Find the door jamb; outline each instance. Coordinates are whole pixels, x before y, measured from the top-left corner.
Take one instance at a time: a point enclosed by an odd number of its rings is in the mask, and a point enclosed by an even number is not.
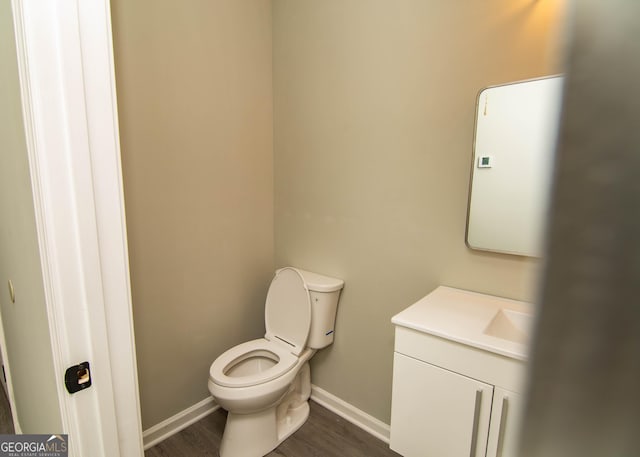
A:
[[[131,301],[118,129],[109,0],[57,1],[12,0],[26,136],[53,358],[61,416],[65,432],[69,434],[69,456],[128,457],[142,456],[142,436]],[[86,360],[91,362],[93,387],[74,395],[68,394],[64,387],[64,372],[67,367]]]

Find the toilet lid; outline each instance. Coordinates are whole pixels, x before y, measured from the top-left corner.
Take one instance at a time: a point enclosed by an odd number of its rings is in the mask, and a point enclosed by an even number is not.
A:
[[[271,284],[267,295],[265,307],[265,319],[266,333],[265,338],[271,341],[288,347],[293,354],[300,355],[305,346],[309,334],[311,318],[311,306],[309,293],[302,276],[296,269],[288,267],[278,271]]]

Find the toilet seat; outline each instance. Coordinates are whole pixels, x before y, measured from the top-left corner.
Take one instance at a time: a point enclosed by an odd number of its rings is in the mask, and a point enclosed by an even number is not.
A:
[[[228,350],[218,357],[213,363],[210,368],[210,379],[216,384],[227,387],[247,387],[265,383],[281,376],[291,370],[297,364],[298,358],[288,348],[281,344],[264,339],[258,339],[240,344]],[[251,375],[243,376],[227,376],[227,372],[236,365],[250,358],[259,356],[266,357],[276,362],[275,365],[263,371]]]
[[[210,378],[216,385],[227,387],[246,387],[259,385],[280,377],[290,371],[296,364],[305,347],[309,333],[311,320],[311,305],[309,291],[302,275],[297,269],[286,267],[278,270],[270,285],[265,304],[265,321],[266,333],[264,338],[240,344],[226,351],[213,362],[210,369]],[[242,370],[240,363],[258,357],[270,359],[276,364],[260,371],[260,367],[246,369],[258,371],[254,374],[230,376],[227,374],[236,366]]]

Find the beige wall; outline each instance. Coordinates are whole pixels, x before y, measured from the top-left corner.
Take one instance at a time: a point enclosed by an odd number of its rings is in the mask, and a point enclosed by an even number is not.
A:
[[[396,0],[274,0],[273,20],[275,157],[275,244],[277,265],[290,264],[342,278],[347,281],[338,310],[335,344],[317,354],[312,361],[312,382],[385,422],[389,422],[393,340],[392,316],[441,284],[520,299],[531,299],[535,289],[537,262],[518,257],[470,251],[464,241],[476,94],[485,86],[560,72],[557,39],[561,2],[521,0],[453,1]]]
[[[10,1],[0,1],[0,219],[0,306],[8,361],[13,388],[15,410],[23,433],[61,433],[62,429],[55,378],[38,242],[22,108],[11,6]],[[7,287],[8,280],[12,280],[15,290],[15,303],[11,302]]]
[[[264,335],[263,307],[266,290],[273,272],[273,203],[271,5],[270,1],[204,0],[181,2],[166,0],[113,0],[112,5],[113,30],[134,313],[143,425],[145,429],[208,397],[207,383],[209,366],[218,355],[231,346]]]
[[[206,379],[210,361],[230,346],[262,335],[264,297],[274,264],[274,220],[275,216],[275,265],[290,264],[343,278],[347,284],[340,303],[335,344],[314,356],[312,382],[384,421],[389,421],[393,333],[390,317],[440,284],[528,300],[534,295],[537,264],[528,259],[470,251],[464,244],[464,236],[475,97],[479,89],[488,85],[560,72],[556,31],[562,2],[519,0],[460,1],[388,0],[277,0],[271,1],[201,0],[190,2],[112,0],[117,83],[143,423],[145,429],[207,397]]]

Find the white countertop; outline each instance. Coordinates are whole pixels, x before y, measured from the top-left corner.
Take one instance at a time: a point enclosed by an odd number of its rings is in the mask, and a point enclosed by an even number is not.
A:
[[[489,335],[485,332],[495,315],[501,310],[505,309],[525,314],[532,315],[534,308],[532,304],[524,302],[452,288],[444,286],[440,286],[432,292],[392,318],[393,324],[433,335],[520,360],[527,360],[528,354],[529,342],[518,342]]]

